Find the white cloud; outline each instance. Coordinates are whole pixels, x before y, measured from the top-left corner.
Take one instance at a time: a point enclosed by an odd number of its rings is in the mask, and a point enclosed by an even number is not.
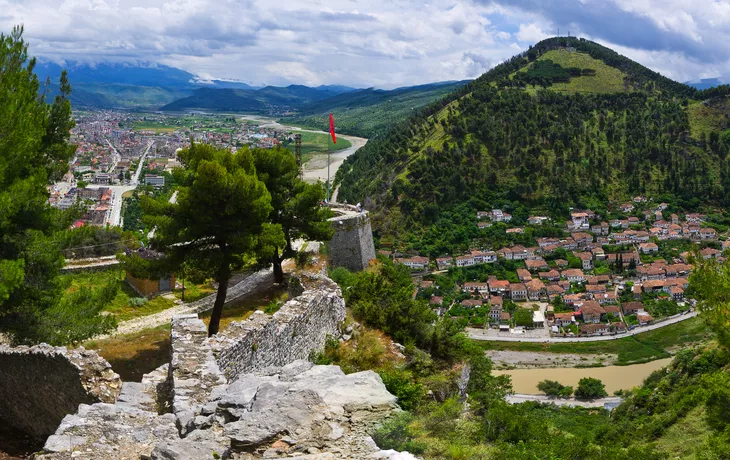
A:
[[[520,24],[519,29],[516,35],[519,41],[524,42],[535,43],[540,41],[548,37],[549,35],[543,32],[543,31],[538,24],[533,22],[529,24]]]
[[[535,42],[547,37],[558,27],[608,43],[618,43],[629,57],[676,78],[730,75],[730,1],[663,0],[566,0],[537,3],[532,0],[332,0],[156,0],[0,0],[0,31],[8,32],[14,24],[24,23],[31,53],[55,60],[152,62],[178,67],[206,78],[237,79],[257,84],[346,84],[364,86],[392,87],[443,80],[473,78]]]

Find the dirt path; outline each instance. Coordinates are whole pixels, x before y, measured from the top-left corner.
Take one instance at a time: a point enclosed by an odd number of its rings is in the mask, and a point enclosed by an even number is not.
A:
[[[216,293],[194,302],[181,304],[177,306],[158,313],[122,322],[119,324],[117,330],[110,334],[98,336],[93,338],[95,340],[101,340],[118,335],[123,335],[136,333],[148,329],[170,323],[172,317],[177,315],[203,312],[212,308]],[[226,298],[226,302],[232,301],[246,294],[248,294],[256,290],[261,286],[273,283],[273,270],[269,268],[254,273],[246,277],[236,284],[229,287]]]

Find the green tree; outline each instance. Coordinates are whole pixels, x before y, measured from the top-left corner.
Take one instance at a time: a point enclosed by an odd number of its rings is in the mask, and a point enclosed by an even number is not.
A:
[[[194,272],[213,279],[219,284],[209,327],[209,335],[217,334],[232,272],[263,257],[271,257],[275,248],[285,245],[281,227],[267,222],[272,209],[271,196],[263,182],[257,178],[253,155],[246,149],[234,154],[224,149],[217,149],[209,145],[195,143],[178,154],[183,167],[175,171],[175,181],[179,185],[177,202],[171,204],[165,196],[156,197],[142,196],[141,202],[148,228],[158,227],[150,246],[166,255],[163,261],[136,265],[139,261],[127,260],[129,266],[157,272],[178,269],[185,263]]]
[[[272,211],[269,218],[272,223],[280,225],[284,233],[286,244],[284,248],[275,247],[272,258],[275,278],[275,282],[279,283],[283,282],[283,272],[281,264],[284,259],[293,256],[292,241],[299,238],[307,238],[311,240],[329,240],[332,236],[333,231],[328,220],[328,210],[319,204],[324,198],[323,188],[318,184],[308,184],[301,180],[295,156],[287,149],[277,148],[275,149],[256,149],[252,150],[256,171],[260,180],[264,182],[271,196]]]
[[[548,380],[544,380],[538,383],[537,388],[544,393],[549,396],[560,397],[570,397],[573,393],[573,387],[563,385],[556,381]]]
[[[523,308],[517,308],[514,315],[515,320],[515,324],[518,326],[531,327],[533,324],[533,311]]]
[[[730,350],[730,263],[719,263],[714,259],[706,260],[699,257],[694,261],[695,267],[690,276],[690,288],[699,301],[698,306],[706,323],[715,333],[718,341],[726,350]]]
[[[605,385],[601,381],[601,380],[589,377],[580,378],[577,389],[575,391],[576,398],[581,399],[593,399],[605,397],[608,395],[605,389]]]
[[[51,104],[46,103],[46,91],[41,92],[38,79],[34,72],[36,61],[28,56],[22,27],[15,27],[10,35],[0,35],[0,112],[0,329],[10,333],[14,341],[20,343],[35,343],[43,341],[58,345],[82,339],[113,327],[113,320],[99,317],[103,299],[77,298],[78,303],[65,303],[64,287],[59,278],[64,259],[59,248],[59,233],[68,228],[74,216],[50,207],[47,203],[48,193],[46,186],[66,173],[76,146],[69,144],[70,132],[74,125],[69,98],[71,88],[65,72],[60,76],[59,93]]]

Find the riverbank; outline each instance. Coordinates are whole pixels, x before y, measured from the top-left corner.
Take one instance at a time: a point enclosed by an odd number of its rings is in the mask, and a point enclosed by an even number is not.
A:
[[[618,355],[609,353],[599,354],[559,353],[533,351],[489,350],[484,353],[494,362],[495,369],[532,368],[571,367],[588,367],[603,366],[615,364],[618,360]]]

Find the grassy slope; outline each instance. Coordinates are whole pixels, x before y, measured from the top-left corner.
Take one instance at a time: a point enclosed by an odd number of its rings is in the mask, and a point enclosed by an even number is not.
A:
[[[726,130],[730,127],[730,98],[725,98],[722,100],[713,100],[701,102],[699,101],[693,101],[688,107],[688,112],[692,137],[699,140],[703,134],[708,134],[714,131],[718,132]]]
[[[667,455],[667,458],[678,458],[690,460],[696,458],[695,454],[705,443],[711,432],[705,419],[705,408],[701,406],[692,410],[682,419],[671,426],[667,430],[656,442],[657,449],[661,452]]]
[[[618,354],[617,365],[625,365],[639,363],[669,357],[671,352],[679,347],[683,347],[709,339],[709,334],[703,321],[697,317],[679,323],[652,331],[621,339],[608,341],[547,344],[542,343],[478,341],[479,345],[486,350],[536,351],[555,353],[604,354]]]
[[[537,60],[550,60],[564,68],[575,67],[583,69],[592,69],[596,71],[596,76],[586,76],[574,77],[567,83],[557,83],[551,86],[549,90],[565,93],[597,93],[601,94],[621,92],[625,92],[624,81],[625,74],[618,69],[607,65],[602,61],[593,58],[588,54],[561,49],[549,51],[540,56]],[[529,87],[528,92],[534,94],[541,87]],[[526,72],[529,67],[528,65],[519,71]]]

